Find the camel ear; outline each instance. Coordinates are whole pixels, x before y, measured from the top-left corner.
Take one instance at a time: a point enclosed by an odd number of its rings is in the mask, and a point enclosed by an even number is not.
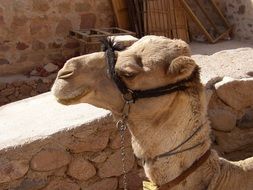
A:
[[[171,77],[175,77],[178,81],[179,80],[186,78],[190,76],[197,66],[195,62],[192,58],[185,56],[180,56],[172,60],[167,70],[167,74],[171,76]]]

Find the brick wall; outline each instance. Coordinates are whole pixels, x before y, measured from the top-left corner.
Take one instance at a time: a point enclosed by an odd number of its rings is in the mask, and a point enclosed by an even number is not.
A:
[[[0,76],[12,74],[22,74],[30,72],[33,68],[44,65],[48,63],[52,63],[60,66],[69,58],[78,54],[78,43],[68,38],[68,31],[71,29],[75,29],[97,27],[108,27],[113,25],[113,14],[110,2],[109,0],[41,0],[24,0],[20,1],[14,0],[10,0],[6,1],[0,1]]]

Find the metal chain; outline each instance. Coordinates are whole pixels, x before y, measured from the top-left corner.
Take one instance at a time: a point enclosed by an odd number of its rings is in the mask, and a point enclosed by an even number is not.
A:
[[[125,160],[126,162],[125,146],[124,141],[125,143],[125,131],[127,127],[127,125],[123,120],[119,120],[121,121],[118,121],[117,125],[120,135],[121,142],[120,140],[121,148],[120,146],[121,152],[122,165],[123,175],[123,186],[124,190],[127,190],[127,183],[126,168],[126,164]]]
[[[119,131],[120,135],[121,142],[120,140],[121,148],[120,146],[121,152],[122,165],[123,175],[123,186],[124,190],[127,190],[127,180],[126,163],[125,145],[125,132],[127,128],[127,124],[126,120],[127,120],[130,108],[129,102],[126,102],[124,106],[122,115],[122,119],[118,121],[116,125]]]

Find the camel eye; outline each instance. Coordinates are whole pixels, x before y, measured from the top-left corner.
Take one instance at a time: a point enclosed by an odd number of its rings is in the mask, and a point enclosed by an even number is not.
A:
[[[122,73],[122,76],[127,79],[131,79],[135,78],[136,74],[137,73],[124,72],[126,73]]]

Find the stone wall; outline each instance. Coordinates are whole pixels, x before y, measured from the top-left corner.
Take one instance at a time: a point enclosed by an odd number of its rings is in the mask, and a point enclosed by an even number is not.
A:
[[[120,147],[120,137],[111,118],[105,118],[99,122],[95,122],[78,127],[78,129],[71,130],[56,134],[46,139],[36,141],[18,148],[5,149],[0,152],[0,189],[3,190],[55,190],[81,190],[111,190],[122,189],[122,165]],[[130,134],[127,132],[125,141],[126,149],[126,167],[129,190],[141,190],[144,173],[133,154],[130,143]]]
[[[36,67],[43,66],[48,63],[52,63],[58,65],[61,67],[65,61],[71,57],[78,55],[78,50],[79,44],[75,41],[68,38],[68,33],[70,29],[83,29],[95,27],[109,27],[113,25],[113,15],[111,5],[109,0],[76,0],[72,1],[66,0],[27,0],[23,1],[11,0],[6,1],[0,1],[0,76],[12,74],[26,74],[31,71]]]

